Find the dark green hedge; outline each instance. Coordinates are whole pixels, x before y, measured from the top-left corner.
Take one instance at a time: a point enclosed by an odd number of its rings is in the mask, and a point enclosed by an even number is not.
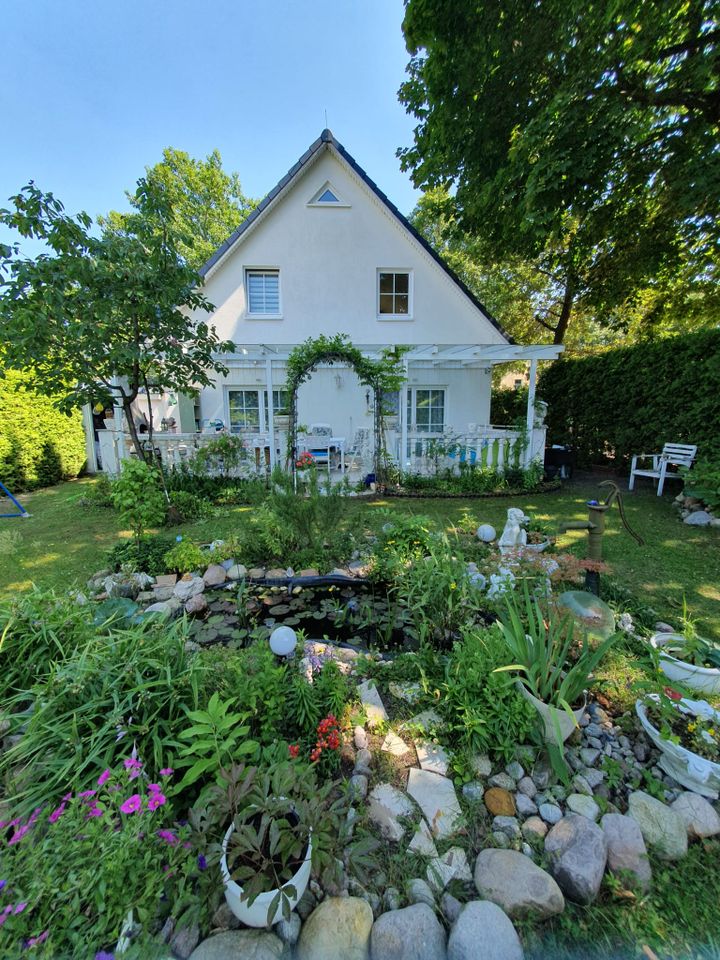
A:
[[[612,350],[597,356],[556,361],[541,373],[537,394],[548,403],[548,443],[570,443],[577,449],[578,463],[587,464],[611,460],[623,465],[633,453],[660,451],[666,442],[697,444],[699,456],[717,455],[720,438],[720,331],[708,331],[661,341]]]
[[[50,399],[25,388],[23,375],[15,371],[6,371],[0,379],[0,479],[13,493],[52,484],[78,476],[86,459],[84,434],[81,414],[78,410],[69,417],[59,412]]]

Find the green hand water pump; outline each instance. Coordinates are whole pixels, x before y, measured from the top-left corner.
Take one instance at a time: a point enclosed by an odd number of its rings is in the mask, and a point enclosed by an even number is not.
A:
[[[588,531],[588,541],[587,558],[594,561],[602,562],[602,539],[605,531],[606,513],[612,504],[613,500],[617,500],[618,507],[622,523],[626,530],[636,541],[640,546],[644,546],[644,540],[632,530],[626,518],[620,490],[613,481],[604,481],[598,486],[611,488],[605,502],[590,499],[587,503],[589,514],[588,521],[570,521],[560,523],[559,528],[561,532],[574,529]],[[585,589],[595,595],[599,595],[600,576],[598,570],[586,570]]]

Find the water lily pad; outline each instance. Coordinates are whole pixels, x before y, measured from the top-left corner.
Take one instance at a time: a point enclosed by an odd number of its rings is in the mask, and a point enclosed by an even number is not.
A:
[[[588,634],[602,640],[610,636],[615,630],[615,616],[610,607],[598,597],[588,592],[582,591],[567,591],[558,596],[558,604],[567,609],[578,623],[586,630]]]
[[[276,616],[283,616],[290,612],[290,606],[286,604],[278,604],[270,608],[271,615]]]

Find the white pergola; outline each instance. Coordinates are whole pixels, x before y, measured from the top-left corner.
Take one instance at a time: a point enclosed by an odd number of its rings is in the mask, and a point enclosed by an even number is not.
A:
[[[415,344],[402,356],[405,369],[405,382],[401,388],[400,409],[404,411],[407,400],[406,393],[410,366],[417,369],[437,367],[471,367],[489,370],[496,364],[525,362],[529,364],[529,378],[526,422],[528,433],[532,431],[535,419],[535,401],[538,362],[556,360],[564,350],[563,345],[475,344]],[[275,447],[275,434],[273,410],[273,365],[287,362],[296,344],[236,344],[234,352],[223,354],[216,357],[230,368],[265,366],[269,410],[268,429],[271,452]],[[358,344],[353,345],[370,359],[379,359],[388,344]],[[401,416],[401,442],[403,451],[408,441],[406,417]]]

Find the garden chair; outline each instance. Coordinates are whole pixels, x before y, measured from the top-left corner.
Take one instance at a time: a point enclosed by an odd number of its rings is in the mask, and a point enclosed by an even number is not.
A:
[[[662,453],[644,454],[633,455],[629,483],[629,490],[633,490],[635,476],[641,476],[650,477],[658,480],[657,496],[661,496],[665,479],[682,479],[676,471],[668,471],[669,466],[680,466],[691,467],[695,457],[698,446],[672,443],[668,443],[664,445]],[[637,468],[638,460],[652,460],[652,468]]]

